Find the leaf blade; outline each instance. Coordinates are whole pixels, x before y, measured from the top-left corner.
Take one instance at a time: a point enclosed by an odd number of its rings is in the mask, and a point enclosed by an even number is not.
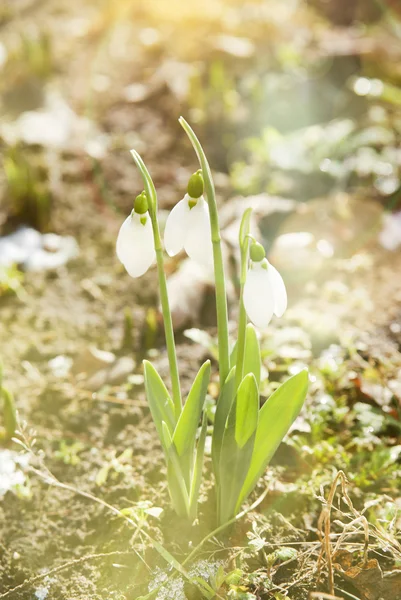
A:
[[[235,366],[233,366],[229,373],[219,397],[217,404],[212,437],[212,456],[213,468],[217,483],[218,482],[219,476],[220,452],[226,423],[228,415],[235,397]]]
[[[256,430],[258,421],[259,399],[258,387],[253,373],[248,373],[243,379],[238,389],[237,395],[236,406],[235,435],[235,441],[241,450],[250,437]]]
[[[165,449],[162,422],[165,422],[171,434],[173,432],[176,424],[174,413],[174,405],[168,392],[160,376],[150,361],[143,361],[144,367],[145,387],[147,399],[152,416],[154,422],[163,446]]]
[[[251,492],[256,484],[279,445],[298,415],[304,403],[308,387],[308,371],[304,369],[284,382],[270,397],[259,412],[259,419],[252,458],[249,470],[238,500],[237,509]]]
[[[194,519],[196,518],[197,510],[197,505],[202,475],[205,445],[207,429],[207,418],[204,412],[201,430],[196,451],[196,455],[192,478],[190,491],[189,508],[190,517]]]
[[[189,515],[189,497],[187,488],[178,455],[175,447],[167,424],[163,420],[162,424],[163,446],[164,444],[167,463],[167,475],[169,492],[173,506],[179,516],[186,517]]]
[[[201,367],[192,385],[186,401],[182,410],[173,434],[173,442],[177,450],[178,454],[181,458],[184,454],[193,452],[195,445],[197,431],[205,399],[210,376],[210,362],[208,359]]]

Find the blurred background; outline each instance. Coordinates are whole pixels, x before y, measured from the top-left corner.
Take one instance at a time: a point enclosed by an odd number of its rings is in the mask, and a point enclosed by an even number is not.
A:
[[[364,493],[399,497],[401,381],[401,2],[392,0],[0,0],[0,355],[4,365],[4,380],[14,394],[20,415],[33,427],[52,468],[61,477],[110,498],[124,494],[133,501],[159,496],[169,504],[158,477],[160,450],[149,421],[143,390],[142,357],[151,356],[164,378],[168,374],[154,268],[139,280],[131,280],[115,257],[115,237],[143,184],[128,151],[134,147],[144,158],[158,190],[161,224],[174,204],[184,196],[189,176],[198,168],[195,155],[177,119],[182,114],[194,128],[209,158],[217,190],[229,286],[231,333],[237,316],[237,236],[239,219],[247,206],[254,207],[253,228],[287,283],[291,305],[284,318],[261,335],[264,366],[271,376],[261,394],[266,396],[282,378],[308,364],[312,372],[311,399],[285,451],[278,457],[278,472],[301,486],[291,490],[282,482],[284,502],[279,509],[302,530],[317,519],[319,507],[312,491],[332,480],[332,468],[345,469],[364,499]],[[41,514],[42,489],[22,474],[22,482],[0,486],[30,500],[23,527],[32,532],[28,541],[21,529],[20,508],[11,501],[3,502],[7,527],[2,578],[11,587],[49,563],[56,550],[31,527],[40,514],[44,530],[60,529],[59,559],[70,559],[72,548],[79,556],[89,544],[93,551],[121,548],[110,533],[107,543],[94,514],[85,522],[78,499],[55,524],[52,513]],[[204,356],[216,357],[212,277],[180,256],[166,261],[184,390]],[[68,581],[77,597],[91,597],[93,573]],[[55,514],[66,498],[49,492]],[[109,564],[107,585],[118,580]],[[13,551],[22,556],[22,563],[13,564]],[[210,388],[211,408],[218,391]],[[378,518],[391,519],[384,507]]]
[[[222,215],[228,267],[235,262],[236,226],[241,213],[248,204],[255,208],[255,226],[278,269],[284,269],[289,281],[302,282],[330,270],[333,260],[356,256],[367,263],[380,247],[389,265],[401,243],[400,186],[401,80],[401,12],[399,4],[390,0],[287,0],[178,2],[120,0],[53,2],[49,0],[3,0],[0,12],[0,152],[3,167],[0,176],[0,237],[1,295],[19,295],[25,283],[57,289],[61,279],[51,275],[71,261],[76,262],[65,274],[63,293],[70,314],[83,321],[83,331],[95,316],[75,307],[74,279],[88,279],[90,289],[96,279],[101,293],[113,286],[122,293],[113,317],[124,314],[127,282],[114,257],[114,237],[142,184],[128,152],[133,147],[143,155],[157,186],[162,218],[184,193],[188,178],[197,164],[177,120],[181,113],[190,121],[204,145],[214,172]],[[209,288],[204,274],[192,272],[199,294],[174,308],[176,325],[182,327],[198,319]],[[154,277],[148,276],[143,285],[130,282],[141,303],[157,306]],[[189,270],[183,267],[184,274],[172,282],[172,294],[186,282]],[[106,328],[104,309],[100,310],[98,325]],[[174,272],[178,263],[170,260],[167,267]],[[235,267],[231,273],[235,285]]]

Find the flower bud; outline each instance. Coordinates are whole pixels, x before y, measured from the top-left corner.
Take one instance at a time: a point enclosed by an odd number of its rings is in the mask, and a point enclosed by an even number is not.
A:
[[[260,243],[256,242],[253,242],[250,247],[250,257],[253,262],[258,262],[262,261],[265,257],[265,251],[263,247]]]
[[[188,183],[187,190],[188,195],[192,198],[196,199],[202,196],[204,189],[204,184],[201,170],[199,170],[191,176]]]
[[[145,191],[142,192],[137,196],[134,202],[134,209],[135,213],[142,215],[146,213],[148,210],[148,203],[147,196]]]

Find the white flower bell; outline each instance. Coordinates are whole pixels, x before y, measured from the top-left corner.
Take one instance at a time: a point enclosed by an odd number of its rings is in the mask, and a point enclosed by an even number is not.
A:
[[[130,276],[134,278],[139,277],[145,273],[155,260],[155,256],[154,241],[151,220],[149,214],[146,193],[142,192],[136,199],[134,204],[134,208],[122,225],[119,232],[116,245],[116,252],[119,259],[126,269]]]
[[[213,255],[211,239],[211,234],[209,210],[208,205],[203,196],[203,181],[200,171],[191,176],[188,185],[188,192],[182,200],[177,203],[170,213],[167,219],[165,228],[164,237],[165,249],[170,256],[174,256],[184,248],[190,258],[203,265],[209,268],[213,263]]]
[[[281,318],[287,307],[287,295],[284,282],[278,271],[267,261],[263,247],[257,243],[252,243],[250,251],[250,265],[248,270],[244,287],[243,296],[244,307],[249,318],[258,328],[266,328],[274,314]]]

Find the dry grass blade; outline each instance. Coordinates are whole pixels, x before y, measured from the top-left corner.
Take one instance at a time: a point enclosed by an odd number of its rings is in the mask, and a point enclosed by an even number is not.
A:
[[[355,532],[354,526],[358,523],[362,524],[364,532],[364,548],[363,552],[365,564],[367,560],[367,554],[369,539],[369,525],[365,517],[356,511],[349,496],[347,491],[348,481],[343,471],[339,471],[336,476],[332,484],[326,504],[322,511],[318,521],[318,535],[321,542],[322,546],[318,561],[318,573],[320,571],[323,554],[325,554],[328,571],[328,583],[331,596],[334,597],[334,576],[333,563],[332,559],[334,554],[339,548],[350,528]],[[345,525],[341,523],[344,529],[337,542],[333,551],[330,544],[331,523],[331,514],[333,507],[333,502],[338,485],[341,485],[342,499],[349,508],[354,518],[350,523]]]
[[[318,584],[322,566],[323,555],[325,557],[328,573],[328,585],[330,594],[334,597],[334,576],[333,559],[350,536],[352,539],[352,546],[361,546],[355,540],[355,536],[363,536],[362,561],[362,567],[367,566],[368,558],[369,541],[371,540],[375,547],[390,549],[397,560],[401,559],[401,547],[399,542],[392,534],[369,522],[363,514],[367,507],[360,513],[354,507],[347,490],[349,483],[343,471],[339,471],[333,481],[327,500],[322,493],[320,498],[324,505],[323,509],[319,518],[317,531],[321,546],[317,567],[318,577]],[[334,500],[338,486],[341,486],[341,499],[349,508],[349,512],[343,512],[339,507],[333,505]],[[338,534],[331,531],[333,524],[342,527],[342,532]],[[340,514],[341,520],[332,520],[332,510]],[[336,543],[332,545],[331,539],[338,536]]]
[[[310,597],[310,600],[314,599],[319,600],[345,600],[341,597],[335,596],[331,594],[324,593],[318,592],[312,592],[309,597]]]

